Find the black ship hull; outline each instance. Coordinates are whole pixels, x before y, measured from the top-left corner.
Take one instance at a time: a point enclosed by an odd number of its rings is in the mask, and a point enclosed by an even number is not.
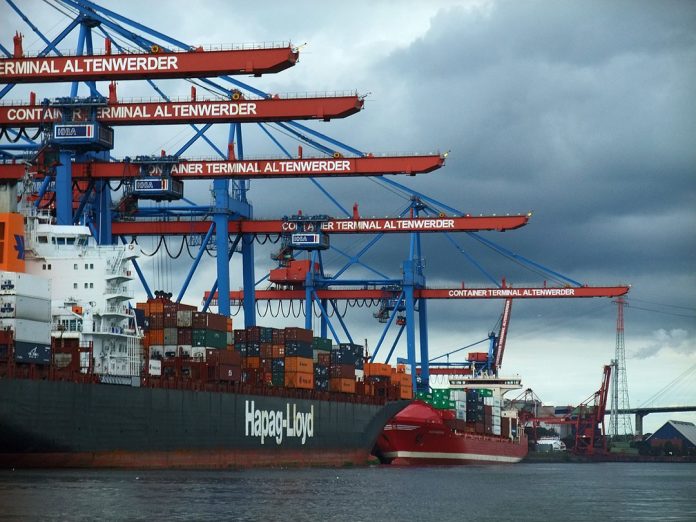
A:
[[[41,380],[0,379],[0,467],[80,467],[167,468],[207,468],[362,464],[366,462],[378,436],[389,419],[410,402],[396,401],[382,405],[351,402],[247,394],[151,388]]]

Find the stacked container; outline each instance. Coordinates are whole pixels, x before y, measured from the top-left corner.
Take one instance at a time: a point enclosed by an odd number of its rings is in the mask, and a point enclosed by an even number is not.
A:
[[[8,272],[0,272],[0,329],[13,332],[14,348],[14,360],[20,363],[49,364],[51,360],[51,320],[50,281],[40,277],[24,273]]]
[[[332,343],[330,339],[319,337],[314,337],[312,344],[314,367],[314,388],[318,391],[329,391],[329,383],[330,375],[329,371],[331,363],[331,359]]]
[[[232,322],[230,318],[217,314],[198,312],[194,306],[172,302],[167,299],[158,298],[149,300],[145,303],[137,303],[136,308],[142,311],[142,326],[144,333],[144,345],[149,348],[151,357],[168,358],[176,357],[189,358],[204,361],[209,350],[225,350],[233,347],[227,342],[232,340]]]
[[[299,328],[287,328],[283,330],[272,328],[255,326],[242,330],[235,330],[233,336],[235,350],[242,355],[243,381],[252,384],[263,384],[269,386],[308,389],[314,389],[314,367],[312,346],[313,340],[313,331]]]

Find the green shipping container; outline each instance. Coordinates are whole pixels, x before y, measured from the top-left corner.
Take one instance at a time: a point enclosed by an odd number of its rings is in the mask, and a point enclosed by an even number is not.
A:
[[[222,349],[226,349],[227,339],[226,332],[222,332],[208,329],[194,329],[192,332],[192,345],[196,347],[208,347]]]

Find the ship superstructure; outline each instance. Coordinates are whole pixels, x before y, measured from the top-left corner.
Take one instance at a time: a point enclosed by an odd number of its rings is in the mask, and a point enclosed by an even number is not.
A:
[[[52,338],[78,339],[81,345],[91,345],[94,361],[94,372],[99,375],[113,377],[109,382],[131,384],[131,378],[139,378],[143,364],[141,343],[134,312],[129,305],[129,300],[134,296],[129,286],[131,281],[131,261],[139,256],[134,245],[96,245],[88,226],[59,226],[54,224],[49,213],[37,211],[31,208],[23,210],[26,216],[25,255],[25,269],[27,273],[51,280],[51,292]]]

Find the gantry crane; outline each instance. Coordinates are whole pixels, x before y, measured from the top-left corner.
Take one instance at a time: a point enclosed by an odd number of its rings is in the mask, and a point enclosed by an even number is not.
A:
[[[406,333],[407,351],[414,381],[416,377],[416,323],[419,328],[422,385],[428,385],[427,303],[429,299],[505,299],[508,313],[512,298],[613,297],[627,293],[628,286],[602,287],[587,286],[548,270],[562,285],[514,287],[487,276],[493,287],[429,288],[426,284],[421,243],[421,233],[450,234],[463,233],[508,256],[509,252],[479,235],[480,231],[507,231],[526,225],[530,216],[471,216],[382,176],[386,174],[424,175],[443,166],[446,154],[378,156],[361,151],[318,132],[295,120],[326,120],[351,116],[362,109],[364,97],[354,92],[323,96],[312,95],[292,96],[264,92],[231,76],[277,73],[298,63],[298,49],[289,44],[208,50],[182,42],[88,0],[56,0],[79,13],[52,42],[31,24],[46,46],[37,56],[25,57],[20,34],[14,36],[14,53],[0,46],[0,81],[8,84],[0,90],[1,99],[18,83],[72,82],[69,97],[39,101],[33,93],[26,104],[0,106],[0,136],[13,143],[0,145],[0,183],[15,183],[28,177],[36,184],[35,207],[52,206],[57,224],[90,224],[97,242],[104,244],[147,236],[202,236],[199,251],[176,299],[181,300],[206,248],[211,244],[217,251],[217,276],[206,298],[206,308],[216,296],[219,312],[229,316],[232,301],[243,307],[245,326],[255,325],[257,300],[295,300],[304,302],[306,326],[311,327],[311,311],[315,305],[321,310],[321,334],[326,336],[328,328],[338,342],[339,334],[329,319],[328,309],[340,300],[359,299],[391,303],[381,316],[386,323],[375,354],[393,323]],[[321,250],[310,250],[293,284],[283,284],[271,290],[256,290],[254,240],[262,236],[287,236],[298,223],[283,219],[255,220],[247,196],[251,180],[269,178],[314,178],[346,176],[379,178],[382,185],[411,194],[409,205],[398,216],[368,219],[348,212],[320,186],[346,217],[325,216],[321,224],[321,234],[373,234],[376,238],[332,277],[325,276]],[[183,124],[193,127],[194,136],[174,154],[117,161],[110,157],[114,128],[131,125]],[[341,275],[385,234],[409,234],[409,256],[403,261],[401,277],[390,278],[380,273],[373,279],[347,279]],[[284,153],[285,159],[245,159],[241,124],[256,123]],[[213,180],[213,204],[168,206],[164,209],[136,205],[139,199],[174,201],[183,198],[184,182],[199,179]],[[200,100],[194,86],[187,100],[172,100],[153,81],[162,78],[200,78],[201,85],[219,95],[218,99]],[[163,99],[156,101],[118,100],[114,80],[136,79],[146,79]],[[273,137],[269,123],[324,156],[305,157],[300,146],[296,158]],[[210,161],[186,160],[181,157],[196,140],[205,140],[220,157]],[[230,292],[229,261],[237,249],[241,249],[243,292]],[[227,145],[219,149],[205,134],[214,123],[230,123]],[[63,57],[55,47],[76,28],[80,28],[75,56]],[[112,210],[111,179],[130,187],[123,201]],[[502,331],[494,346],[494,366],[499,367],[505,345]],[[92,45],[93,33],[104,38],[105,52],[96,54]],[[110,81],[107,96],[100,93],[96,81]],[[90,96],[78,97],[78,81],[86,84]],[[135,267],[147,295],[153,295],[136,263]],[[336,314],[346,337],[353,342],[340,314]],[[126,50],[118,41],[126,40],[138,50]],[[13,2],[10,6],[28,20]]]

